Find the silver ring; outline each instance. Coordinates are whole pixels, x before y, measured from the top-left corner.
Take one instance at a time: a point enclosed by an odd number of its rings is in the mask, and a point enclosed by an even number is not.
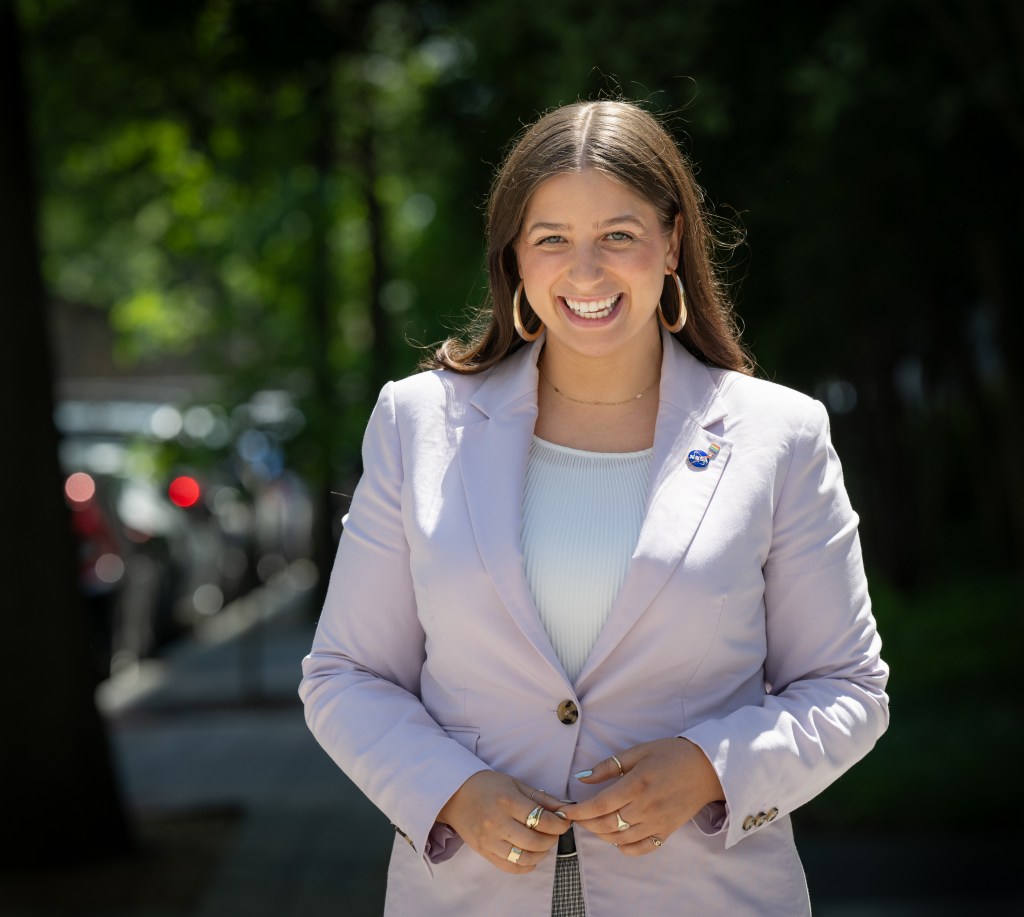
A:
[[[542,806],[538,805],[530,812],[525,821],[525,826],[530,829],[536,829],[540,822],[544,810]]]
[[[618,769],[618,776],[620,777],[624,776],[624,770],[620,761],[615,755],[610,755],[611,758],[615,763]]]
[[[622,818],[618,811],[616,811],[617,825],[617,831],[621,832],[630,829],[630,824],[624,820]]]
[[[650,838],[656,848],[660,848],[662,846],[663,842],[661,838],[657,836],[652,835]]]
[[[512,846],[510,851],[506,858],[510,862],[514,864],[518,864],[523,851],[522,849],[516,846]]]

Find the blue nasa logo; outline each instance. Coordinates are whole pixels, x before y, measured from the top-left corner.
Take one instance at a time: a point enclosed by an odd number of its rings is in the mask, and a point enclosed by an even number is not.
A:
[[[695,449],[690,452],[687,457],[687,461],[695,468],[706,468],[710,460],[708,453]]]

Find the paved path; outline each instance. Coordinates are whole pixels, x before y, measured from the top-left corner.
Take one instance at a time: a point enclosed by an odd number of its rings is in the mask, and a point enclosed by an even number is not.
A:
[[[239,808],[242,820],[199,906],[190,917],[283,917],[332,914],[368,917],[382,913],[386,865],[393,836],[387,821],[335,767],[307,730],[296,692],[301,660],[309,648],[314,630],[304,592],[282,584],[249,601],[193,640],[176,647],[162,663],[143,670],[139,677],[108,686],[104,698],[112,724],[111,736],[127,797],[141,815]]]

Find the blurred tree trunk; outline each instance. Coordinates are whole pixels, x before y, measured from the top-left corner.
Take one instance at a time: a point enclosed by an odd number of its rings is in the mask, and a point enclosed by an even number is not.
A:
[[[334,132],[336,123],[330,90],[330,66],[324,61],[323,71],[309,95],[309,106],[315,113],[318,126],[311,155],[316,180],[310,205],[312,266],[307,304],[311,337],[309,342],[314,394],[315,428],[323,432],[314,444],[315,453],[310,484],[313,501],[313,557],[320,575],[318,587],[319,601],[312,602],[314,613],[318,614],[326,590],[329,573],[333,565],[334,545],[334,500],[331,483],[332,453],[338,414],[335,380],[331,366],[331,343],[335,336],[336,320],[331,304],[333,289],[328,235],[331,221],[329,187],[335,160]]]
[[[130,848],[132,836],[116,783],[103,723],[94,703],[95,676],[92,668],[85,606],[77,588],[70,513],[63,502],[57,436],[53,421],[52,379],[35,222],[35,196],[19,29],[12,0],[0,0],[0,201],[0,274],[3,278],[5,326],[1,361],[3,394],[5,513],[10,539],[5,557],[2,679],[0,683],[5,748],[0,759],[0,794],[7,845],[4,866],[69,861]]]
[[[340,272],[332,269],[329,235],[333,215],[330,187],[338,167],[339,147],[338,134],[342,121],[338,91],[332,89],[332,77],[343,51],[319,61],[323,71],[307,97],[318,127],[311,158],[316,178],[311,214],[312,274],[309,287],[308,318],[312,334],[310,343],[315,407],[315,429],[321,431],[317,441],[311,490],[314,495],[313,556],[320,574],[320,600],[324,598],[338,538],[339,513],[346,512],[354,481],[340,485],[346,491],[339,507],[334,462],[338,450],[351,448],[351,443],[339,442],[338,433],[342,428],[342,406],[339,399],[331,348],[338,335],[337,315],[331,304],[341,299],[336,280]],[[391,333],[381,295],[387,275],[385,250],[387,233],[378,187],[379,170],[376,159],[374,113],[366,86],[360,94],[346,101],[345,115],[356,124],[351,149],[342,140],[343,154],[356,177],[365,208],[370,257],[366,307],[372,336],[367,379],[371,407],[378,391],[391,376]],[[323,27],[338,37],[339,47],[363,48],[373,4],[351,4],[331,12],[321,11]],[[313,602],[314,613],[318,615],[321,602]]]
[[[376,162],[374,116],[371,106],[364,93],[363,104],[363,131],[358,142],[358,167],[366,205],[371,257],[371,274],[369,279],[368,306],[373,338],[369,376],[370,390],[374,396],[389,379],[392,354],[389,318],[383,307],[383,289],[387,274],[385,252],[386,238],[383,210],[378,191],[378,170]]]

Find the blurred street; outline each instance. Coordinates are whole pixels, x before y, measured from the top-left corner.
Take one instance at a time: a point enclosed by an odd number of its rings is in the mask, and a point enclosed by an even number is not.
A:
[[[311,644],[313,626],[306,606],[307,590],[293,589],[284,574],[254,600],[257,609],[242,610],[223,634],[206,634],[170,655],[162,679],[138,698],[109,696],[108,703],[115,708],[113,737],[128,797],[139,812],[201,811],[235,805],[242,812],[238,827],[193,915],[281,916],[324,913],[375,914],[382,910],[385,867],[393,833],[386,820],[367,802],[318,747],[307,730],[296,691],[300,662]]]
[[[312,583],[296,565],[230,607],[160,659],[147,662],[133,675],[121,675],[104,685],[99,698],[108,718],[123,788],[150,850],[118,872],[101,864],[60,874],[53,883],[28,876],[12,907],[0,900],[4,917],[293,917],[328,914],[369,917],[382,914],[386,863],[393,835],[388,823],[337,770],[306,729],[296,692],[300,660],[308,649],[314,628],[308,606]],[[804,837],[798,830],[817,917],[910,917],[972,913],[992,915],[1016,913],[1013,875],[1008,848],[961,838],[885,839]]]
[[[301,658],[308,650],[314,629],[306,606],[310,585],[286,572],[275,576],[267,586],[234,604],[158,660],[146,661],[135,675],[121,675],[104,685],[98,697],[109,718],[109,730],[124,792],[150,850],[121,870],[101,863],[54,875],[25,876],[25,887],[15,889],[14,906],[0,890],[0,914],[10,917],[36,917],[47,914],[81,917],[282,917],[312,914],[374,915],[382,911],[385,869],[393,833],[388,824],[337,769],[307,731],[296,692]],[[150,876],[142,888],[113,887],[134,884],[138,873]]]

